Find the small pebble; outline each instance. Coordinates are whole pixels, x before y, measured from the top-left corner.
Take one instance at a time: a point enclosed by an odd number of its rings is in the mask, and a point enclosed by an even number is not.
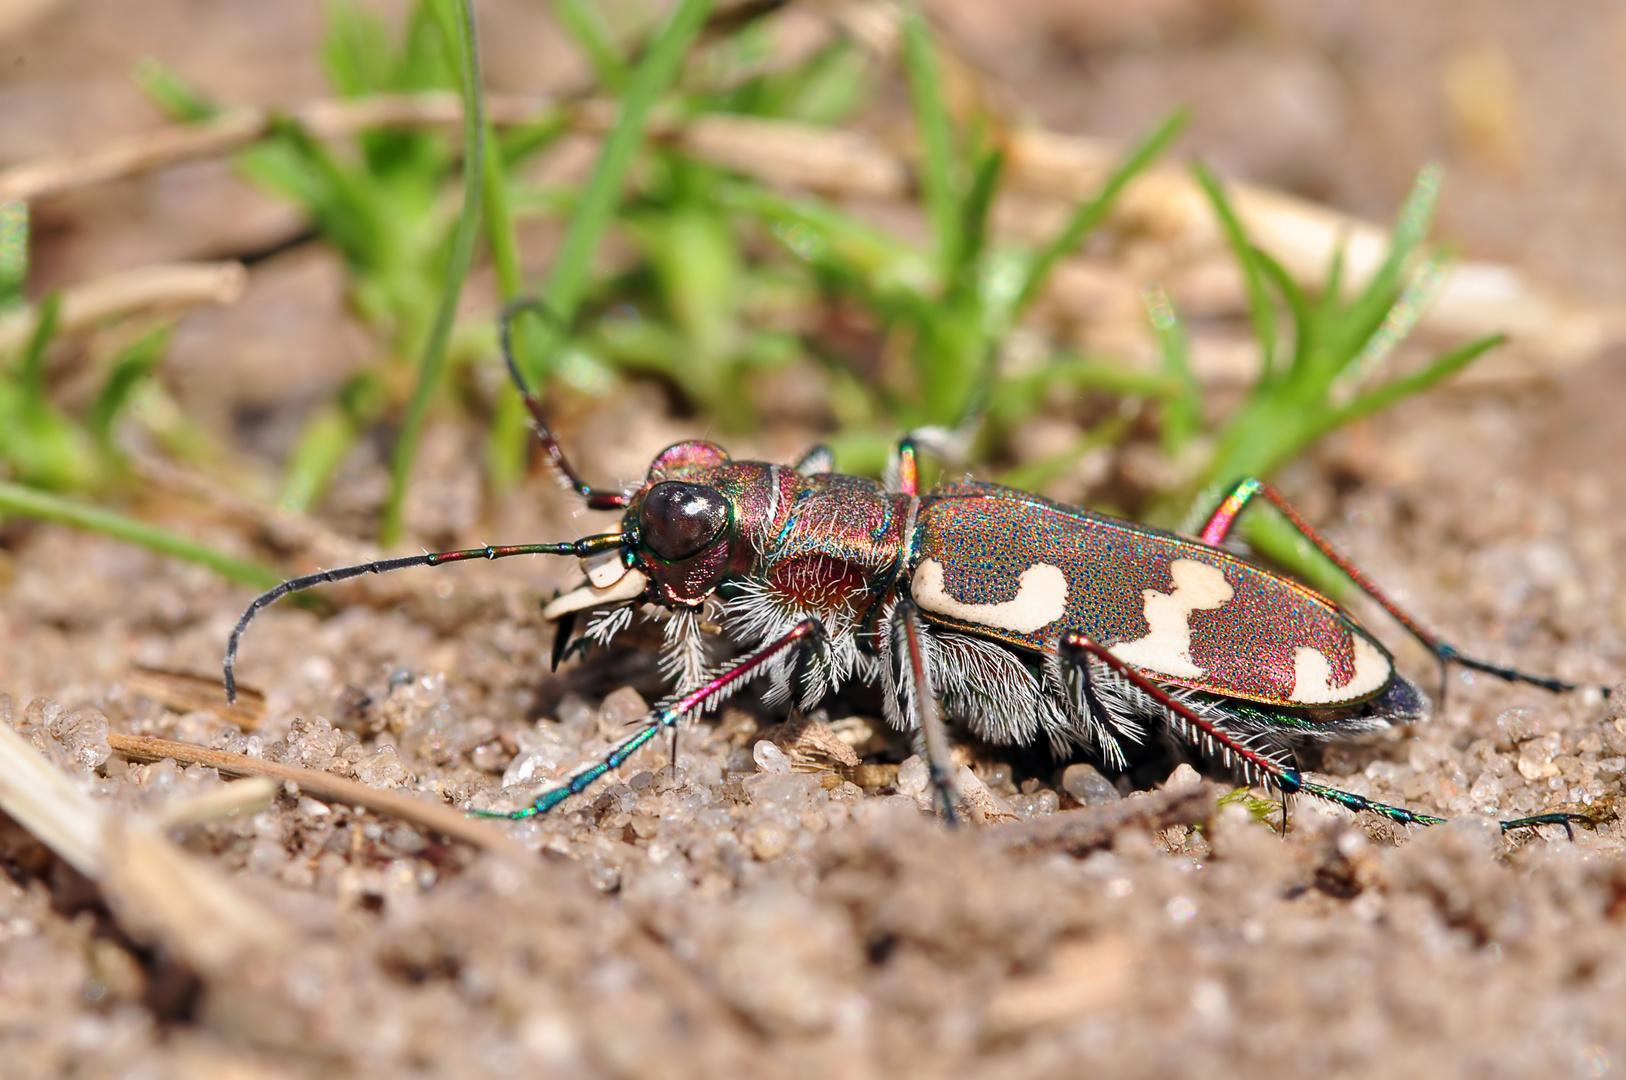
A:
[[[475,768],[487,773],[500,773],[509,757],[500,742],[488,742],[476,748],[470,755],[470,759]]]
[[[744,840],[758,860],[768,862],[782,855],[789,847],[790,837],[786,829],[777,823],[770,821],[763,821],[755,824],[746,831]]]
[[[753,747],[752,757],[759,771],[764,773],[779,774],[789,774],[792,770],[792,763],[786,754],[773,742],[766,740],[758,740]]]
[[[1092,765],[1085,763],[1075,763],[1067,767],[1063,773],[1061,784],[1063,791],[1082,806],[1096,805],[1118,800],[1121,796],[1111,782]]]
[[[913,755],[899,765],[894,787],[898,794],[913,797],[918,797],[924,794],[929,784],[930,778],[929,769],[924,759],[918,755]]]
[[[598,718],[600,732],[607,737],[618,738],[623,734],[626,728],[647,716],[649,712],[648,705],[639,693],[631,687],[621,687],[606,697],[600,707]]]
[[[1189,789],[1202,783],[1201,777],[1189,763],[1181,763],[1171,773],[1164,785],[1164,789],[1171,791]]]

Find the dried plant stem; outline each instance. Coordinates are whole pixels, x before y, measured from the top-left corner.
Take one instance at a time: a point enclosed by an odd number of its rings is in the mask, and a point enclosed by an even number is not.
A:
[[[50,157],[0,170],[0,200],[32,201],[190,161],[220,157],[245,147],[268,135],[275,114],[269,109],[244,108],[227,111],[208,121],[168,126],[121,139],[89,152]],[[317,100],[295,108],[287,115],[317,138],[337,138],[374,128],[447,126],[462,123],[462,104],[456,92],[435,92],[346,99]],[[550,100],[526,97],[490,98],[490,114],[494,123],[511,124],[534,120],[555,106]]]
[[[114,273],[64,291],[55,332],[59,335],[83,331],[105,321],[149,311],[178,309],[208,304],[226,306],[237,302],[247,282],[246,269],[238,262],[161,264]],[[31,311],[0,323],[0,354],[21,346],[35,330],[35,313]]]
[[[199,795],[173,799],[155,815],[156,823],[162,830],[182,829],[235,816],[251,815],[268,808],[276,797],[278,786],[268,777],[247,777]]]
[[[238,701],[229,707],[221,704],[219,676],[207,677],[186,672],[136,665],[130,671],[124,683],[130,692],[147,697],[178,713],[208,711],[246,731],[253,731],[263,719],[265,709],[263,692],[240,686]]]
[[[170,758],[183,765],[205,765],[231,776],[262,776],[297,784],[303,793],[399,817],[449,838],[464,841],[479,848],[516,859],[531,861],[531,853],[497,828],[468,817],[449,807],[397,792],[376,789],[333,774],[159,738],[115,733],[108,735],[112,749],[128,760],[148,763]]]
[[[269,952],[284,947],[290,935],[282,922],[237,892],[224,878],[165,839],[152,822],[142,818],[110,814],[9,726],[0,722],[0,809],[82,874],[101,886],[120,921],[138,940],[159,941],[199,972],[219,974],[252,954]]]
[[[103,819],[99,808],[63,773],[46,760],[8,724],[0,723],[0,809],[82,874],[94,880],[103,861]]]

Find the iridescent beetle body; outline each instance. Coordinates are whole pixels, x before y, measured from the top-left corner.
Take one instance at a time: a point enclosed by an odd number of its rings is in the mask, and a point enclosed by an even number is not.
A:
[[[922,505],[911,574],[914,598],[930,621],[984,635],[1017,647],[1049,650],[1059,628],[1078,629],[1161,682],[1284,708],[1354,705],[1387,688],[1394,668],[1384,648],[1344,612],[1312,590],[1218,549],[1186,538],[991,485],[961,484],[933,494]]]
[[[1060,753],[1089,746],[1114,766],[1124,763],[1123,747],[1160,725],[1282,793],[1304,792],[1407,825],[1441,820],[1312,782],[1290,764],[1293,739],[1338,737],[1422,715],[1426,699],[1395,667],[1389,652],[1349,614],[1312,589],[1241,559],[1218,546],[1243,508],[1261,494],[1440,659],[1560,691],[1573,686],[1464,657],[1388,602],[1371,582],[1327,545],[1271,488],[1249,479],[1236,486],[1198,538],[1180,536],[991,484],[966,482],[918,493],[913,444],[901,443],[892,484],[831,473],[828,453],[817,449],[792,466],[733,459],[712,442],[681,442],[658,455],[636,491],[592,490],[571,468],[527,391],[543,447],[568,483],[594,508],[624,510],[618,530],[568,543],[491,547],[384,561],[298,578],[255,600],[232,635],[225,670],[230,693],[236,645],[253,613],[288,592],[365,573],[480,558],[543,553],[581,556],[587,581],[548,604],[543,616],[557,621],[555,661],[564,653],[578,615],[591,612],[586,636],[607,643],[642,609],[667,612],[663,670],[677,686],[641,730],[512,817],[544,812],[595,782],[663,730],[710,709],[758,675],[770,678],[769,701],[793,697],[806,709],[851,678],[880,684],[889,721],[920,736],[946,818],[955,808],[940,703],[978,737],[997,743],[1048,743]],[[701,627],[714,622],[742,650],[740,659],[709,665]],[[1570,821],[1562,812],[1504,822],[1504,828]]]

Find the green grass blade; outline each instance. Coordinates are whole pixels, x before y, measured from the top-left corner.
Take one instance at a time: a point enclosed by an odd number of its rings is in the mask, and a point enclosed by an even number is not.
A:
[[[351,168],[288,116],[274,116],[269,124],[272,138],[243,154],[238,166],[250,179],[298,203],[310,215],[320,234],[343,254],[353,271],[376,274],[389,246],[384,238],[389,231],[389,222],[380,219],[383,209],[374,179]]]
[[[944,97],[934,44],[920,11],[911,7],[905,14],[903,24],[903,58],[914,116],[921,142],[920,183],[935,242],[938,268],[946,288],[960,263],[962,218],[956,173],[957,169],[950,118]]]
[[[1145,292],[1143,299],[1160,348],[1165,378],[1181,387],[1181,392],[1163,400],[1161,408],[1162,441],[1165,453],[1172,457],[1176,456],[1201,429],[1202,390],[1190,368],[1188,342],[1173,305],[1162,288],[1154,286]]]
[[[0,481],[0,513],[9,513],[73,526],[135,544],[164,555],[180,558],[209,568],[229,579],[261,588],[269,588],[281,582],[283,575],[269,566],[232,556],[197,542],[117,513],[6,481]]]
[[[438,8],[435,0],[417,0],[407,23],[405,36],[392,50],[387,32],[381,36],[389,89],[410,92],[459,88],[460,80],[459,74],[460,62],[457,54],[447,47],[443,9]]]
[[[163,112],[171,119],[178,122],[198,122],[210,119],[220,113],[220,107],[171,68],[154,58],[148,57],[137,62],[131,77],[137,87]]]
[[[341,96],[353,97],[382,91],[390,87],[394,48],[383,20],[377,13],[362,8],[352,0],[329,0],[324,10],[326,29],[321,45],[322,67],[329,81]]]
[[[923,254],[898,237],[828,203],[807,199],[792,199],[763,187],[742,181],[719,185],[716,198],[724,205],[760,220],[795,257],[814,267],[836,269],[863,282],[863,288],[874,294],[908,293],[922,309],[936,303],[928,294],[932,278],[930,262]]]
[[[446,270],[446,276],[433,326],[423,352],[418,381],[404,418],[392,458],[391,489],[384,508],[380,536],[385,545],[396,542],[402,534],[404,501],[425,419],[445,366],[446,352],[464,282],[472,262],[481,208],[486,125],[480,75],[479,53],[472,0],[432,0],[448,49],[458,58],[464,105],[464,201]]]
[[[1507,341],[1506,334],[1495,334],[1477,340],[1446,353],[1418,372],[1395,379],[1357,398],[1342,408],[1332,412],[1321,426],[1321,432],[1329,431],[1352,420],[1381,411],[1407,398],[1430,388],[1462,369],[1488,351]]]
[[[1121,360],[1063,353],[1034,370],[1002,377],[990,395],[987,407],[988,415],[996,424],[1007,427],[1021,423],[1040,409],[1046,392],[1060,386],[1102,391],[1115,396],[1169,399],[1188,393],[1187,383],[1162,372],[1149,372],[1130,367]]]
[[[44,370],[45,355],[56,329],[61,303],[61,293],[53,292],[46,296],[39,306],[34,318],[34,323],[18,363],[17,382],[23,415],[29,417],[48,411],[50,406],[46,396]]]
[[[524,285],[513,213],[508,196],[508,186],[505,165],[500,154],[487,152],[484,156],[481,185],[481,196],[485,217],[487,242],[501,298],[506,301],[517,296],[523,291]],[[491,123],[486,119],[484,140],[487,148],[494,145]]]
[[[1340,320],[1337,333],[1330,341],[1329,355],[1345,365],[1353,362],[1361,350],[1387,317],[1401,291],[1401,281],[1407,261],[1426,236],[1438,200],[1443,174],[1439,165],[1429,165],[1421,170],[1397,217],[1388,255]]]
[[[279,502],[281,509],[293,513],[307,513],[320,501],[334,474],[359,438],[360,429],[351,413],[339,404],[331,403],[320,408],[305,423],[286,465]]]
[[[542,292],[542,298],[563,326],[572,324],[587,290],[594,254],[619,205],[626,176],[643,141],[648,118],[657,101],[676,81],[687,51],[705,25],[715,0],[684,0],[652,40],[629,79],[617,122],[605,140]],[[558,331],[550,327],[545,330],[551,346],[556,347]],[[528,370],[533,385],[540,385],[540,371]]]
[[[1004,155],[995,149],[982,155],[977,163],[963,209],[961,229],[962,245],[959,262],[952,285],[956,288],[976,288],[976,282],[971,276],[987,245],[990,213],[1004,165]]]
[[[506,303],[524,291],[524,283],[512,208],[508,196],[507,168],[504,153],[488,152],[485,156],[482,183],[482,194],[487,238],[500,298]],[[499,493],[509,491],[522,477],[529,432],[525,422],[525,411],[517,390],[506,382],[499,394],[487,445],[487,467],[492,486]],[[515,347],[523,357],[530,343],[528,328],[522,320],[515,328]],[[494,135],[488,118],[485,139],[487,147],[495,147]]]
[[[799,71],[788,77],[784,89],[758,111],[762,115],[778,116],[820,126],[834,126],[853,116],[870,96],[871,64],[870,56],[846,37],[837,38]]]
[[[113,425],[127,403],[136,384],[153,369],[169,344],[170,326],[162,326],[147,333],[124,349],[114,358],[109,376],[86,416],[86,428],[105,447],[111,447]]]
[[[1434,216],[1443,180],[1443,168],[1436,164],[1430,164],[1421,169],[1398,215],[1394,231],[1394,246],[1398,256],[1390,255],[1397,272],[1407,256],[1425,240]]]
[[[554,0],[552,7],[555,18],[582,51],[601,87],[612,94],[620,93],[627,85],[629,72],[620,50],[611,36],[596,5],[585,0]]]
[[[1171,112],[1122,160],[1095,197],[1078,208],[1066,226],[1036,257],[1017,296],[1015,312],[1019,315],[1035,301],[1056,264],[1072,252],[1103,221],[1126,186],[1168,148],[1190,121],[1190,110],[1182,107]]]
[[[1332,381],[1328,396],[1335,405],[1346,403],[1388,358],[1394,350],[1411,332],[1432,303],[1444,281],[1444,262],[1440,257],[1430,257],[1420,266],[1377,328],[1353,358],[1347,362]]]
[[[0,202],[0,317],[23,303],[29,264],[29,209],[26,203],[18,201]]]
[[[1293,365],[1296,370],[1309,362],[1311,353],[1319,339],[1319,312],[1311,303],[1304,290],[1275,258],[1256,246],[1252,251],[1254,261],[1264,277],[1268,279],[1283,299],[1293,319],[1294,354]]]
[[[1341,294],[1344,284],[1344,277],[1347,246],[1347,236],[1341,233],[1331,255],[1318,306],[1318,316],[1324,322],[1332,319],[1339,311],[1343,302]]]
[[[1192,170],[1215,212],[1243,275],[1250,319],[1261,350],[1261,385],[1269,385],[1276,377],[1276,359],[1277,331],[1274,311],[1264,284],[1264,275],[1256,256],[1256,250],[1248,240],[1236,212],[1218,179],[1204,164],[1199,161],[1192,164]]]
[[[994,478],[997,483],[1027,491],[1039,491],[1072,468],[1086,455],[1100,447],[1114,445],[1122,440],[1130,426],[1129,420],[1122,416],[1113,416],[1083,434],[1073,446],[1061,452],[1008,469]]]

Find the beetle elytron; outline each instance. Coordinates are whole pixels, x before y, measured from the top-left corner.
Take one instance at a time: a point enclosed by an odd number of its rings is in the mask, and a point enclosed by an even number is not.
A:
[[[523,302],[503,312],[503,352],[553,467],[591,509],[624,511],[619,529],[571,542],[482,548],[378,561],[297,578],[254,599],[231,634],[224,668],[228,697],[234,696],[233,664],[242,633],[259,609],[291,592],[368,573],[529,553],[581,557],[587,581],[543,609],[558,623],[554,663],[563,654],[578,614],[591,613],[586,635],[606,643],[647,603],[668,611],[663,669],[677,686],[638,732],[509,818],[542,813],[583,790],[661,732],[704,712],[759,675],[771,679],[770,701],[795,697],[804,709],[850,678],[881,683],[888,721],[921,737],[944,817],[953,821],[954,803],[941,707],[990,743],[1030,744],[1044,738],[1058,753],[1090,747],[1110,764],[1123,765],[1123,746],[1160,724],[1255,781],[1287,794],[1303,792],[1401,824],[1434,824],[1443,820],[1312,782],[1291,763],[1292,740],[1336,738],[1421,716],[1426,700],[1372,635],[1338,606],[1304,586],[1240,559],[1219,547],[1244,506],[1261,495],[1440,659],[1559,692],[1575,686],[1465,657],[1407,616],[1312,530],[1272,488],[1251,479],[1237,485],[1195,540],[993,485],[966,481],[919,493],[912,441],[900,443],[896,481],[887,485],[832,472],[830,452],[817,447],[791,466],[735,460],[712,442],[682,442],[657,455],[640,487],[630,492],[591,489],[568,462],[512,359],[509,324]],[[745,654],[715,669],[706,667],[701,621],[717,622]],[[1562,812],[1502,822],[1504,829],[1572,820]]]

